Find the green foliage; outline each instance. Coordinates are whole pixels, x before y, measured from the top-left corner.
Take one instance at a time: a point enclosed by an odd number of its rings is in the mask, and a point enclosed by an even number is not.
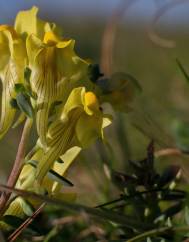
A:
[[[143,241],[150,241],[150,237],[147,238],[148,234],[147,231],[152,230],[157,230],[157,236],[155,232],[153,236],[154,241],[160,241],[164,239],[166,242],[174,240],[175,233],[170,229],[159,235],[158,230],[164,227],[171,228],[175,223],[175,216],[183,210],[183,207],[186,201],[187,194],[184,190],[178,189],[175,187],[180,174],[180,167],[173,165],[168,167],[161,173],[158,172],[155,167],[155,162],[153,150],[153,143],[151,143],[148,148],[148,154],[146,158],[137,162],[129,161],[130,173],[126,173],[113,171],[112,176],[113,181],[121,192],[120,196],[114,200],[98,206],[99,208],[108,210],[109,212],[113,211],[131,218],[141,224],[140,229],[132,228],[126,225],[119,228],[122,232],[120,239],[123,238],[128,241],[135,237],[140,236],[140,234],[147,233]],[[146,228],[144,227],[144,223],[146,223]]]
[[[25,220],[16,216],[11,215],[8,215],[4,216],[2,221],[9,225],[10,226],[14,229],[16,229],[22,225],[25,221]],[[40,235],[42,231],[36,226],[36,223],[35,225],[34,223],[29,225],[27,231],[25,231],[27,235],[29,233],[31,235]]]
[[[30,100],[27,95],[23,94],[24,93],[19,93],[16,98],[17,104],[21,111],[25,114],[30,118],[32,118],[34,114],[34,111],[31,104]]]

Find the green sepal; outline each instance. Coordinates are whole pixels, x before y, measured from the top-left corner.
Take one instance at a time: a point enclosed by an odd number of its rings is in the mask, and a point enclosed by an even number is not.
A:
[[[22,93],[19,93],[16,98],[18,106],[19,106],[20,110],[26,114],[29,118],[33,118],[34,112],[33,108],[30,101],[29,97]]]
[[[14,87],[15,91],[17,94],[22,93],[29,97],[33,98],[35,100],[37,99],[36,94],[35,96],[30,87],[30,85],[28,85],[24,86],[24,85],[20,83],[16,83]]]
[[[25,92],[25,88],[23,84],[20,83],[16,83],[14,87],[16,93],[21,93]]]

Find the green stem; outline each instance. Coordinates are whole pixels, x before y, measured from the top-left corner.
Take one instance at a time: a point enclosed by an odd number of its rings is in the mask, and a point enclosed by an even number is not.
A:
[[[179,232],[184,231],[189,231],[189,226],[183,226],[181,227],[175,227],[177,228],[171,227],[164,227],[160,228],[147,231],[132,238],[128,240],[127,241],[127,242],[131,242],[140,241],[143,239],[147,238],[148,237],[153,237],[157,235],[161,234],[167,231],[178,231],[176,232],[181,231]]]
[[[132,199],[138,196],[140,196],[144,194],[154,193],[163,192],[161,193],[165,192],[169,192],[171,190],[167,189],[163,189],[160,188],[156,189],[146,190],[141,192],[137,192],[129,196],[130,195],[123,195],[119,198],[106,203],[101,204],[96,206],[95,208],[100,208],[106,206],[111,205],[117,202],[123,201],[123,200],[127,201],[131,200],[132,202]],[[186,193],[184,191],[175,189],[173,191],[172,189],[172,193],[174,191],[178,193],[183,194],[183,200],[186,196]]]
[[[20,173],[23,165],[23,161],[25,156],[25,151],[27,143],[32,125],[32,119],[28,118],[25,123],[22,134],[21,139],[19,144],[17,153],[15,161],[12,169],[7,182],[7,186],[12,187],[14,187],[16,183]],[[2,216],[6,208],[6,206],[11,194],[11,192],[4,192],[1,194],[0,201],[0,216]]]
[[[49,204],[55,205],[56,207],[58,206],[62,209],[73,212],[78,213],[82,212],[86,212],[87,214],[95,216],[101,219],[108,220],[118,224],[120,224],[127,227],[134,228],[139,230],[144,229],[148,229],[152,226],[151,225],[144,223],[139,223],[134,219],[130,217],[119,214],[112,211],[104,210],[93,208],[79,204],[73,203],[68,203],[68,202],[42,195],[27,191],[19,189],[13,188],[0,184],[0,190],[8,192],[12,192],[15,193],[20,196],[25,197],[28,199],[31,198],[37,200],[35,201],[45,202]]]

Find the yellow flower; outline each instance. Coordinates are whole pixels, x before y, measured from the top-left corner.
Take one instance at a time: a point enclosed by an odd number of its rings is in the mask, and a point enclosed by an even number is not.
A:
[[[74,202],[76,198],[76,193],[71,190],[65,192],[63,188],[67,185],[60,177],[64,176],[68,168],[74,159],[80,151],[80,147],[74,147],[66,152],[62,157],[65,163],[61,163],[55,162],[51,170],[57,174],[57,179],[53,172],[52,175],[49,171],[43,182],[41,186],[36,182],[36,178],[35,176],[36,170],[35,166],[33,166],[32,162],[25,164],[20,175],[16,185],[16,188],[33,192],[43,195],[48,193],[48,197],[49,196],[68,202]],[[24,218],[27,216],[31,216],[33,212],[33,208],[37,208],[41,203],[33,199],[23,199],[22,197],[16,196],[10,204],[4,214],[4,216],[8,215],[15,216],[20,218]],[[10,230],[13,228],[4,222],[0,221],[0,228],[4,230]],[[42,150],[36,154],[32,159],[37,159],[39,154]]]
[[[39,194],[44,194],[66,200],[74,200],[76,195],[72,193],[68,194],[61,192],[62,186],[70,184],[63,176],[81,150],[87,147],[98,138],[104,139],[103,129],[111,123],[111,116],[104,114],[94,90],[99,90],[97,86],[89,80],[88,69],[89,63],[77,56],[74,50],[75,40],[65,40],[56,26],[37,18],[38,9],[34,6],[31,10],[18,12],[15,23],[15,28],[6,25],[0,26],[0,52],[1,56],[0,65],[0,75],[3,84],[2,105],[2,112],[0,126],[0,136],[6,132],[12,123],[16,111],[11,107],[10,102],[12,98],[16,99],[15,84],[19,83],[24,84],[24,70],[27,65],[31,69],[31,74],[29,82],[27,83],[29,92],[37,99],[31,98],[33,107],[36,112],[36,124],[39,137],[35,149],[35,151],[31,158],[26,160],[16,185],[17,188],[35,192]],[[21,217],[30,216],[32,212],[30,204],[35,208],[40,204],[31,199],[27,200],[20,197],[14,197],[4,215],[13,215]],[[64,163],[57,162],[61,158]],[[102,95],[100,101],[105,100]]]
[[[15,25],[14,25],[16,32],[23,36],[25,38],[30,35],[33,34],[34,34],[40,38],[41,39],[42,39],[46,31],[48,31],[51,29],[53,29],[55,31],[60,31],[56,26],[55,24],[51,24],[42,20],[37,17],[38,9],[35,5],[31,9],[23,11],[20,11],[17,15],[15,21]]]
[[[94,93],[90,92],[86,92],[86,90],[83,86],[78,88],[74,88],[69,96],[67,101],[59,115],[53,123],[49,126],[47,134],[47,145],[48,149],[37,156],[38,163],[36,177],[38,182],[42,183],[43,179],[49,170],[53,165],[55,161],[67,151],[73,147],[78,147],[83,148],[87,147],[98,138],[103,138],[103,129],[111,123],[109,115],[104,115],[100,108],[97,98]],[[76,152],[73,148],[72,153]]]
[[[15,114],[15,110],[10,103],[13,97],[14,99],[16,95],[14,88],[16,83],[24,83],[24,69],[26,61],[26,54],[24,44],[22,40],[16,32],[13,27],[5,25],[0,25],[0,57],[1,55],[0,64],[0,76],[2,83],[3,88],[2,93],[2,105],[0,125],[0,138],[7,132],[13,121]]]
[[[38,109],[36,117],[37,128],[38,132],[41,142],[45,147],[46,144],[46,136],[48,124],[49,111],[53,102],[60,101],[64,103],[66,99],[74,85],[77,86],[81,85],[81,82],[86,80],[87,76],[87,70],[88,64],[75,55],[74,50],[74,40],[63,41],[55,42],[59,39],[52,33],[47,32],[44,37],[44,42],[43,42],[35,36],[31,35],[27,40],[27,49],[29,61],[29,65],[32,71],[31,76],[31,86],[33,91],[37,96],[37,109]]]
[[[71,39],[69,40],[64,40],[60,34],[61,31],[57,28],[55,24],[51,24],[42,20],[37,17],[38,7],[34,7],[29,10],[19,12],[15,21],[15,30],[8,26],[3,26],[0,28],[0,32],[5,33],[5,37],[1,37],[2,41],[2,48],[0,47],[3,57],[0,64],[4,73],[8,73],[10,78],[16,79],[7,85],[10,87],[4,86],[3,99],[6,104],[3,103],[3,107],[6,107],[6,112],[2,109],[2,135],[6,132],[12,123],[15,112],[14,108],[8,109],[10,100],[15,97],[14,87],[17,82],[23,82],[23,77],[17,75],[23,74],[26,61],[32,71],[30,80],[31,90],[37,98],[36,102],[32,101],[32,102],[36,109],[36,119],[37,129],[41,143],[45,147],[47,147],[46,136],[47,130],[49,123],[49,113],[54,103],[58,102],[64,104],[72,89],[79,86],[84,86],[89,90],[93,88],[93,84],[88,80],[88,67],[89,63],[77,56],[74,50],[75,41]],[[19,64],[19,73],[12,73],[6,72],[5,64],[11,63],[11,72],[16,68],[12,68],[15,61]],[[11,47],[12,43],[17,44],[16,48]],[[11,55],[11,62],[8,59],[9,51]],[[21,49],[22,46],[22,53],[18,53]],[[27,52],[27,57],[25,53],[25,47]],[[24,52],[25,58],[22,57]],[[17,62],[19,58],[20,63]]]
[[[64,40],[60,34],[61,31],[57,28],[55,24],[51,24],[37,18],[38,9],[34,6],[32,9],[25,11],[21,11],[17,16],[15,24],[15,28],[19,34],[26,35],[26,44],[29,66],[32,72],[30,81],[32,90],[37,96],[36,106],[37,110],[36,118],[37,130],[42,144],[46,148],[46,136],[50,109],[53,103],[58,101],[64,103],[73,87],[79,87],[83,82],[85,86],[91,87],[92,86],[88,79],[88,63],[77,56],[74,51],[75,40]]]

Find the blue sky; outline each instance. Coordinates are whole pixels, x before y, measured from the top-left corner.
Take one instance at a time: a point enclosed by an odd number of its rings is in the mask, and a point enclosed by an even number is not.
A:
[[[70,18],[74,19],[74,17],[81,18],[87,17],[89,16],[94,18],[107,17],[115,7],[119,4],[120,0],[0,0],[0,22],[5,23],[13,21],[16,14],[19,10],[29,8],[34,5],[39,6],[41,16],[47,16],[48,19],[56,21],[57,15],[61,21],[61,16],[66,16]],[[154,0],[138,0],[131,8],[126,17],[125,16],[125,21],[133,20],[137,20],[144,22],[149,21],[153,15],[156,6]],[[189,0],[187,3],[178,5],[177,7],[170,10],[160,21],[164,22],[168,24],[176,23],[189,22]],[[156,0],[157,3],[172,1],[173,0]]]

